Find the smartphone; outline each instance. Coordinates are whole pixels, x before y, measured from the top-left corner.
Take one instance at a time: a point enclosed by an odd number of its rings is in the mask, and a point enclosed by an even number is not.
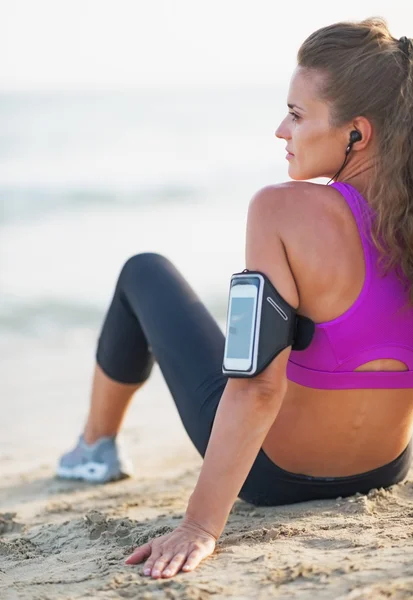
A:
[[[258,275],[251,276],[243,275],[232,279],[231,283],[228,306],[226,334],[223,365],[223,371],[243,372],[253,374],[256,369],[260,317],[259,313],[261,308],[260,293],[262,297],[263,278]]]

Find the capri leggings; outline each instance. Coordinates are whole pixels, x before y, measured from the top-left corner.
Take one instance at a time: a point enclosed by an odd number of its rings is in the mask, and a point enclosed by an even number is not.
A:
[[[166,381],[188,435],[201,455],[205,454],[218,405],[227,381],[221,370],[224,346],[224,336],[218,325],[186,281],[167,258],[154,253],[142,253],[131,258],[126,262],[119,277],[112,301],[104,322],[97,348],[97,363],[112,380],[129,384],[145,382],[156,360]],[[402,454],[389,464],[364,473],[342,477],[316,477],[289,472],[277,466],[261,449],[239,494],[240,498],[254,505],[280,505],[312,500],[345,497],[359,492],[366,493],[372,488],[387,487],[404,479],[408,472],[412,451],[412,441]]]

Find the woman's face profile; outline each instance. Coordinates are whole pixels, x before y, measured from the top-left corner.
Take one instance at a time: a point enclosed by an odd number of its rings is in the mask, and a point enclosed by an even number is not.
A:
[[[344,160],[347,141],[345,129],[332,127],[330,123],[330,105],[319,97],[318,91],[324,75],[302,67],[297,67],[291,78],[287,101],[289,112],[280,124],[275,133],[276,137],[286,141],[287,159],[289,163],[288,175],[295,180],[304,180],[322,177],[332,177],[338,170]]]

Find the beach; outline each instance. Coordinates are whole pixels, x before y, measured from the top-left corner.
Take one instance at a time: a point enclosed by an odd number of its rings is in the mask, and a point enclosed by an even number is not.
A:
[[[135,478],[100,486],[59,480],[54,477],[54,466],[59,455],[74,443],[85,415],[95,343],[93,335],[84,333],[62,344],[57,339],[26,342],[24,348],[15,340],[1,346],[2,412],[0,506],[0,596],[1,600],[160,599],[263,599],[267,598],[373,600],[381,598],[404,599],[413,597],[413,469],[405,481],[387,490],[372,490],[367,496],[357,495],[349,498],[308,502],[288,506],[261,508],[237,500],[214,555],[202,563],[194,573],[180,574],[170,580],[153,580],[143,576],[141,566],[125,566],[124,560],[136,546],[175,527],[182,517],[201,466],[201,460],[185,433],[167,388],[157,366],[147,384],[136,395],[123,427],[122,442],[135,467]]]
[[[134,478],[99,487],[55,479],[54,470],[59,456],[74,446],[85,422],[98,333],[121,266],[131,255],[147,251],[163,253],[176,264],[223,328],[230,275],[244,269],[245,227],[248,204],[254,192],[266,185],[288,180],[279,140],[274,140],[274,127],[284,115],[286,81],[277,88],[162,90],[90,93],[0,93],[0,150],[3,157],[0,184],[0,600],[160,599],[195,600],[290,598],[294,599],[365,600],[413,598],[413,469],[405,482],[386,490],[373,490],[369,495],[261,509],[237,500],[214,554],[193,572],[160,582],[143,577],[142,566],[125,566],[124,560],[136,546],[175,527],[182,518],[202,463],[184,430],[162,375],[156,365],[148,383],[136,394],[122,429],[121,440],[136,469]]]

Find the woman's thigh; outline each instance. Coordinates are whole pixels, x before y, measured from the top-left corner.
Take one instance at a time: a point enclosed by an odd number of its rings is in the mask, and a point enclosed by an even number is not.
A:
[[[224,347],[224,336],[215,320],[181,274],[167,258],[155,253],[143,253],[130,258],[123,268],[100,336],[97,357],[99,364],[112,378],[129,383],[143,381],[148,378],[154,358],[158,363],[178,410],[185,429],[201,455],[205,454],[217,407],[228,379],[222,373],[222,362]]]

